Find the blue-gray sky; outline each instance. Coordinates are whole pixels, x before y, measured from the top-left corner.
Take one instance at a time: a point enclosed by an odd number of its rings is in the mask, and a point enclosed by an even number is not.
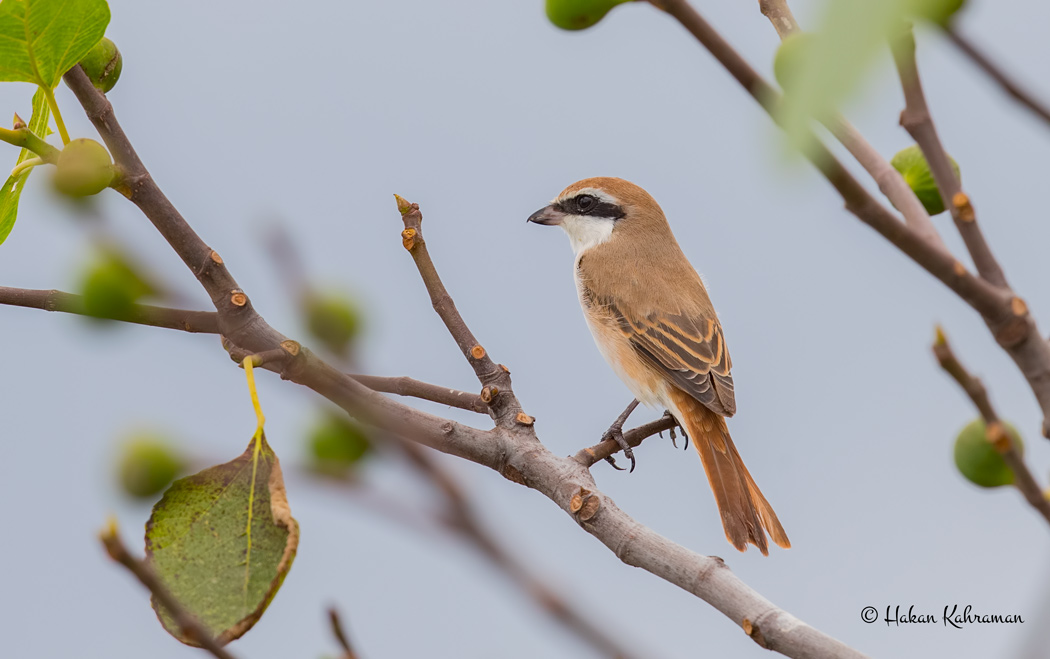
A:
[[[787,153],[775,128],[747,95],[677,24],[645,4],[621,6],[593,30],[570,35],[548,25],[539,0],[508,2],[273,2],[149,3],[113,0],[110,34],[125,54],[123,78],[110,96],[123,125],[162,188],[227,263],[272,325],[299,336],[294,310],[259,238],[267,221],[285,219],[317,280],[352,291],[369,312],[361,354],[367,370],[474,389],[477,383],[434,314],[400,239],[393,192],[422,204],[428,245],[464,316],[494,358],[512,368],[517,392],[549,448],[564,455],[593,443],[630,398],[591,344],[571,283],[571,253],[564,235],[523,221],[571,181],[596,174],[626,177],[648,189],[663,206],[686,253],[709,285],[733,353],[739,412],[729,425],[751,471],[777,510],[795,545],[790,551],[738,554],[726,543],[697,457],[657,439],[646,441],[633,476],[596,466],[598,484],[636,519],[695,551],[723,556],[746,582],[794,615],[876,657],[1014,656],[1045,621],[1047,528],[1014,491],[982,491],[961,479],[951,461],[952,438],[975,412],[928,354],[934,323],[943,323],[963,360],[986,380],[997,408],[1024,432],[1034,472],[1045,481],[1050,452],[1039,435],[1040,413],[1022,378],[972,311],[845,211],[828,183]],[[136,424],[165,428],[199,454],[225,461],[242,451],[254,426],[242,375],[212,338],[131,326],[104,333],[73,317],[0,307],[6,353],[0,387],[4,445],[0,489],[6,505],[0,614],[8,656],[193,657],[158,626],[141,588],[104,557],[94,535],[112,512],[135,547],[149,508],[123,502],[110,476],[118,437]],[[303,530],[299,556],[284,586],[260,624],[231,648],[244,658],[311,656],[333,650],[322,609],[338,603],[365,657],[585,657],[590,651],[555,627],[500,576],[452,539],[409,531],[337,493],[289,475],[289,499]],[[710,606],[646,573],[625,567],[545,499],[480,467],[448,459],[505,541],[645,658],[768,657]],[[1050,132],[1005,97],[937,35],[922,32],[918,56],[935,118],[1010,279],[1040,320],[1050,306],[1041,247],[1050,237],[1041,209]],[[89,237],[36,173],[29,185],[16,229],[0,250],[0,285],[73,290]],[[1047,4],[972,2],[960,26],[1028,83],[1045,83]],[[101,202],[108,227],[200,309],[208,300],[142,215],[111,191]],[[901,98],[884,55],[864,91],[845,111],[887,157],[910,143],[897,121]],[[260,384],[271,443],[291,473],[301,460],[302,430],[314,411],[313,395],[266,375]],[[763,72],[769,73],[777,39],[755,3],[702,0],[695,5]],[[988,613],[1021,613],[1025,625],[954,628],[861,623],[862,606],[902,605],[937,613],[954,602]],[[0,84],[0,109],[28,114],[29,85]],[[74,135],[94,134],[64,87],[57,96]],[[821,2],[797,2],[802,24],[815,25]],[[380,466],[369,477],[387,488],[399,475]],[[960,242],[943,216],[935,221],[959,253]],[[481,425],[485,419],[448,411],[453,417]]]

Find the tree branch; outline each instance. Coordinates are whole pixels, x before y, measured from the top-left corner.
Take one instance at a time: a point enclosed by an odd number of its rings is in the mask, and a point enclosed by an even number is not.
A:
[[[660,418],[623,433],[624,438],[629,446],[633,448],[638,446],[647,438],[667,430],[673,431],[677,424],[675,420],[667,414]],[[587,468],[621,451],[622,447],[614,439],[605,439],[590,447],[582,449],[572,456],[573,460]]]
[[[221,334],[241,349],[259,353],[281,346],[288,351],[291,358],[263,366],[326,397],[363,421],[439,450],[490,467],[509,479],[534,489],[547,496],[627,564],[647,570],[710,603],[736,623],[759,645],[795,657],[860,658],[862,654],[805,624],[765,599],[737,578],[720,559],[703,556],[679,546],[633,520],[595,487],[590,471],[570,458],[556,457],[536,439],[532,418],[525,415],[509,387],[509,374],[492,361],[468,344],[471,361],[480,380],[491,378],[507,387],[491,393],[490,413],[497,421],[497,428],[486,432],[408,407],[364,386],[274,330],[257,314],[217,254],[203,243],[154,183],[117,122],[109,101],[91,85],[78,65],[64,76],[124,173],[126,184],[121,190],[149,218],[208,291],[217,309]],[[846,197],[866,210],[882,208],[842,169],[839,176],[831,176],[835,185],[851,192]],[[952,283],[981,300],[983,291],[970,278],[948,274]],[[901,229],[895,236],[908,242],[915,237],[886,210],[880,217]],[[403,239],[411,244],[418,235],[418,219],[408,218]],[[424,268],[421,273],[429,288],[439,281]],[[431,287],[432,299],[441,304],[441,299]],[[456,342],[473,337],[460,334]],[[864,199],[870,199],[874,206],[865,206]]]
[[[1028,503],[1050,523],[1050,503],[1044,495],[1018,449],[1014,444],[991,404],[983,383],[969,373],[956,357],[942,329],[938,326],[936,338],[932,349],[940,365],[960,386],[977,408],[985,423],[986,437],[1014,473],[1015,479],[1014,485],[1020,490]]]
[[[329,619],[332,628],[333,634],[343,652],[339,659],[358,659],[358,656],[352,648],[345,632],[338,612],[335,607],[330,607],[328,611]]]
[[[916,64],[914,37],[910,25],[902,28],[901,34],[891,41],[891,48],[903,89],[906,105],[900,116],[900,123],[920,147],[927,161],[945,207],[948,208],[981,277],[996,287],[1008,288],[1004,273],[991,251],[977,223],[975,211],[968,197],[961,189],[961,182],[952,169],[948,155],[941,142],[928,107]]]
[[[145,563],[134,558],[126,549],[119,537],[115,522],[111,523],[100,535],[100,539],[110,557],[128,570],[151,592],[153,596],[169,613],[185,637],[197,643],[217,659],[234,659],[233,655],[226,651],[192,615],[188,613]]]
[[[148,305],[134,304],[126,315],[105,317],[110,320],[197,333],[218,334],[218,315],[214,312],[182,310]],[[0,287],[0,305],[16,306],[88,316],[81,296],[56,290],[43,290]]]
[[[844,199],[847,209],[957,294],[980,314],[996,339],[1016,363],[1028,382],[1042,410],[1044,435],[1050,435],[1050,344],[1042,338],[1022,299],[980,277],[975,277],[942,245],[932,243],[900,221],[887,209],[874,199],[814,136],[810,135],[814,148],[806,150],[805,155]],[[776,122],[781,95],[760,77],[747,63],[696,11],[686,0],[649,0],[678,20],[731,74]]]
[[[350,376],[370,389],[376,391],[421,399],[477,413],[488,414],[488,406],[481,396],[468,392],[448,388],[437,385],[419,381],[406,376],[388,377],[358,374],[350,374]]]
[[[1050,126],[1050,108],[1037,99],[1001,68],[993,62],[967,37],[959,32],[954,25],[949,25],[945,31],[950,40],[958,47],[960,51],[997,83],[1002,87],[1003,91],[1030,110]]]

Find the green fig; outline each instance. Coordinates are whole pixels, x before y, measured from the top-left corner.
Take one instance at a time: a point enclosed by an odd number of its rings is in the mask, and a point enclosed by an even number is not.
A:
[[[555,26],[567,30],[579,30],[591,27],[597,23],[614,7],[630,0],[546,0],[546,13],[548,18]]]
[[[134,268],[126,259],[116,252],[105,251],[99,259],[85,270],[80,288],[85,312],[88,316],[106,319],[119,319],[127,317],[136,302],[140,299],[153,293],[153,288]]]
[[[807,53],[812,50],[816,37],[813,33],[797,32],[785,38],[777,49],[773,65],[775,78],[780,86],[786,91],[790,91],[795,80],[806,63]]]
[[[337,293],[328,293],[324,294],[312,294],[305,300],[305,309],[307,328],[312,335],[334,354],[342,356],[347,356],[352,340],[359,335],[361,325],[360,314],[355,304],[347,297]]]
[[[371,451],[371,441],[363,429],[351,419],[341,412],[325,412],[310,431],[308,437],[309,458],[314,470],[320,473],[336,477],[345,477],[351,468]]]
[[[118,463],[118,478],[123,492],[132,497],[141,498],[153,497],[164,491],[186,467],[185,462],[167,440],[154,434],[144,433],[135,436],[126,441],[122,448]]]
[[[113,182],[115,171],[110,155],[104,146],[96,141],[86,138],[78,138],[66,145],[58,157],[53,178],[54,185],[60,193],[73,197],[83,197],[97,194],[106,188]]]
[[[992,443],[988,441],[985,431],[986,426],[982,419],[976,419],[961,430],[954,444],[954,459],[957,467],[964,477],[977,485],[990,488],[1013,484],[1014,474]],[[1018,452],[1023,455],[1024,446],[1020,434],[1012,424],[1004,423],[1006,431]]]
[[[112,40],[104,37],[79,63],[93,84],[99,91],[106,93],[114,87],[120,76],[122,69],[122,55]]]
[[[918,145],[913,145],[898,152],[891,160],[891,164],[901,175],[931,216],[941,213],[946,210],[927,161]],[[956,177],[961,179],[961,172],[956,162],[949,156],[950,163]]]

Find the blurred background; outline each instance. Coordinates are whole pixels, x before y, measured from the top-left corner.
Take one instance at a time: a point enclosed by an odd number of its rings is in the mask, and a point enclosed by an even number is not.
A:
[[[562,233],[525,224],[525,218],[577,178],[616,175],[643,185],[662,204],[688,257],[706,279],[732,349],[739,412],[729,425],[748,465],[791,535],[792,550],[738,554],[726,542],[696,454],[654,437],[641,446],[633,475],[596,465],[597,483],[639,522],[700,553],[720,555],[745,582],[794,615],[872,656],[1042,656],[1050,569],[1046,525],[1010,487],[986,492],[962,479],[952,463],[952,439],[977,413],[928,352],[935,322],[944,325],[960,358],[989,387],[994,404],[1026,437],[1030,466],[1045,482],[1050,458],[1031,391],[973,311],[848,213],[828,183],[788,151],[769,118],[677,23],[643,3],[621,6],[592,30],[568,34],[549,25],[541,1],[245,2],[148,3],[113,0],[109,34],[124,54],[123,78],[109,96],[125,129],[160,186],[228,265],[269,323],[294,337],[306,336],[292,276],[271,255],[272,227],[282,225],[311,283],[352,299],[362,323],[352,351],[356,368],[475,391],[479,385],[435,314],[402,243],[393,192],[421,204],[430,252],[465,318],[494,359],[511,367],[517,392],[547,446],[564,455],[596,442],[630,397],[593,347],[571,283],[571,251]],[[112,513],[136,550],[151,506],[122,496],[116,473],[123,440],[144,430],[165,434],[198,467],[231,459],[244,450],[255,424],[242,373],[227,358],[215,338],[2,306],[0,495],[6,503],[0,617],[8,657],[186,657],[195,654],[162,631],[139,584],[106,558],[95,535]],[[309,430],[324,409],[311,393],[266,374],[259,381],[270,443],[284,462],[290,505],[303,530],[298,558],[281,591],[257,627],[230,648],[240,657],[308,657],[336,653],[323,609],[338,605],[364,657],[590,657],[594,650],[551,622],[521,590],[455,536],[388,512],[375,502],[396,500],[428,517],[428,491],[404,465],[381,455],[362,460],[348,488],[309,475]],[[500,541],[633,652],[645,658],[769,656],[710,606],[647,573],[627,568],[544,498],[481,467],[440,456]],[[935,119],[1011,282],[1046,328],[1050,297],[1038,246],[1050,239],[1042,205],[1050,131],[1009,100],[935,31],[919,30],[919,64]],[[0,285],[78,291],[99,235],[128,249],[179,306],[208,309],[207,297],[148,222],[116,193],[106,191],[90,214],[74,213],[39,174],[30,179],[13,233],[0,250]],[[972,1],[959,26],[1025,83],[1045,83],[1047,4]],[[862,91],[843,110],[887,158],[911,142],[896,122],[903,103],[888,53],[882,53]],[[695,6],[767,77],[779,41],[755,2],[694,1]],[[861,608],[899,605],[938,615],[952,603],[983,613],[1021,614],[1024,625],[900,626],[861,622]],[[95,136],[70,92],[60,86],[57,101],[74,136]],[[30,85],[0,84],[0,108],[29,117]],[[817,24],[823,2],[798,0],[791,4],[804,28]],[[487,428],[485,417],[420,402],[428,410]],[[965,254],[949,219],[934,218],[957,254]]]

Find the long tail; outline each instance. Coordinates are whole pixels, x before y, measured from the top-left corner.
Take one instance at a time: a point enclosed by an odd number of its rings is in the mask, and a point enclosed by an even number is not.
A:
[[[688,394],[675,390],[670,395],[677,409],[674,414],[684,426],[701,459],[718,507],[727,539],[740,551],[746,551],[747,543],[755,544],[764,556],[769,554],[766,533],[779,547],[790,548],[790,542],[774,511],[749,473],[729,434],[724,418],[712,411]]]

